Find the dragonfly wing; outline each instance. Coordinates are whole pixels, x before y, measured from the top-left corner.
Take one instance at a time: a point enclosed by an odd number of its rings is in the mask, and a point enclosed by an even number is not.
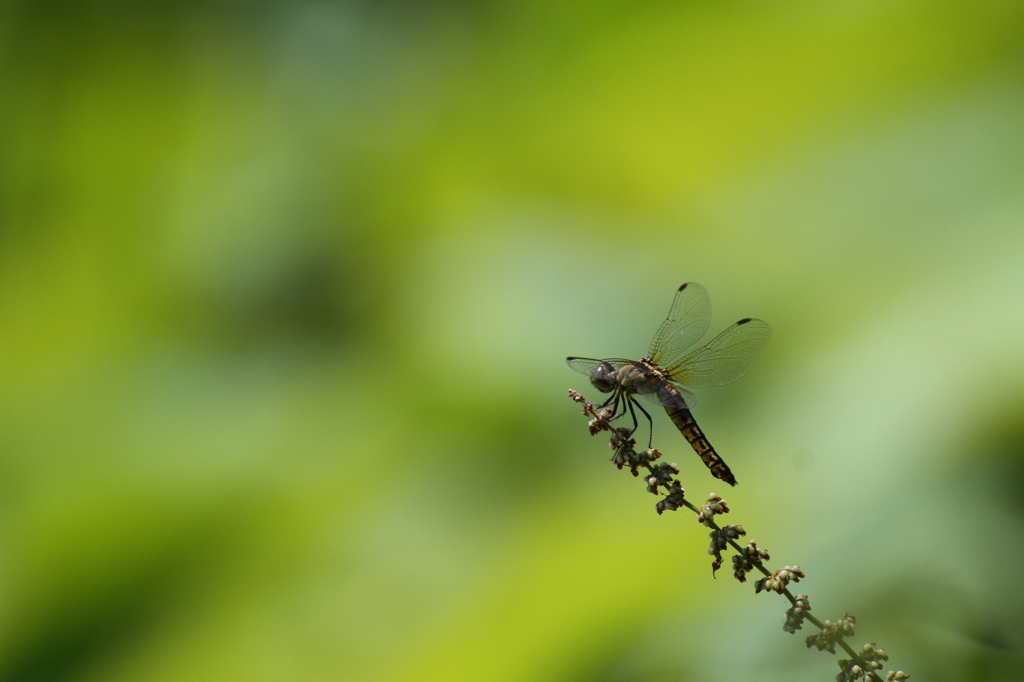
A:
[[[705,345],[693,351],[674,363],[665,370],[671,380],[692,387],[704,387],[728,384],[743,376],[751,367],[766,346],[771,334],[771,327],[763,320],[748,318],[734,324]]]
[[[590,376],[595,368],[603,363],[607,363],[617,368],[630,361],[622,358],[598,359],[574,357],[568,357],[566,361],[569,367],[578,372],[585,375]]]
[[[696,403],[697,397],[684,387],[668,381],[645,382],[638,385],[637,392],[650,402],[667,408],[676,407],[689,407]],[[681,403],[680,399],[685,402]]]
[[[668,316],[658,330],[651,342],[648,358],[656,364],[667,364],[679,355],[706,333],[710,322],[711,312],[710,295],[702,285],[694,282],[689,282],[682,285],[677,291]]]

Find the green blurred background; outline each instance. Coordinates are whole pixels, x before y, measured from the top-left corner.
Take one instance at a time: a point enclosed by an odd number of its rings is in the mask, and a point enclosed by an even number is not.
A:
[[[774,326],[772,341],[750,374],[732,387],[701,391],[696,416],[741,483],[723,491],[661,414],[654,437],[696,500],[716,490],[777,566],[799,564],[809,575],[799,586],[820,618],[859,617],[856,645],[875,640],[917,679],[1018,680],[1021,661],[1024,462],[1024,2],[884,2],[56,2],[7,0],[0,12],[0,680],[101,681],[262,680],[832,680],[836,663],[780,629],[787,602],[710,572],[706,532],[685,513],[656,515],[642,482],[616,470],[565,391],[590,387],[564,365],[565,355],[640,357],[681,282],[700,281],[713,294],[713,333],[742,316],[763,317]]]

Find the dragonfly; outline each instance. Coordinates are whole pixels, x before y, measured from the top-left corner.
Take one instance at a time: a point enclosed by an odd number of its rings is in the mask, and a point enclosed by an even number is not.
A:
[[[741,319],[704,345],[687,352],[709,329],[711,314],[710,295],[705,287],[689,281],[678,288],[667,317],[653,337],[646,357],[636,360],[617,358],[600,359],[568,357],[566,362],[573,370],[589,376],[592,385],[601,392],[612,394],[600,407],[613,406],[609,422],[625,415],[627,408],[633,420],[631,435],[639,428],[634,406],[645,415],[650,424],[649,448],[653,435],[653,419],[636,399],[637,394],[664,408],[670,418],[715,477],[735,487],[737,481],[731,470],[707,439],[689,409],[696,403],[696,397],[689,389],[729,384],[747,373],[764,349],[771,335],[771,327],[763,320],[752,318]]]

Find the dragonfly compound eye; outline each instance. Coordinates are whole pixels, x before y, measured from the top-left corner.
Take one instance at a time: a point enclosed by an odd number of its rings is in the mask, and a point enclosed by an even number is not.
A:
[[[609,363],[601,363],[591,372],[591,382],[600,392],[605,393],[611,392],[616,387],[615,372],[614,368]]]

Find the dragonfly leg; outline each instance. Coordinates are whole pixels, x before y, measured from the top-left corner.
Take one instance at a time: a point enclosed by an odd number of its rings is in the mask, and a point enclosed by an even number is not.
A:
[[[648,447],[651,448],[653,439],[653,421],[648,412],[644,409],[640,403],[634,400],[630,400],[630,409],[632,413],[633,404],[645,415],[649,422],[649,443]],[[634,422],[634,430],[639,426],[634,412],[633,416]]]
[[[597,407],[603,408],[607,407],[611,402],[612,415],[608,417],[606,421],[610,422],[622,416],[624,412],[622,414],[618,413],[619,407],[619,402],[622,394],[616,391],[613,395],[609,397],[606,401]]]
[[[608,404],[608,402],[611,402],[611,416],[607,418],[609,422],[614,419],[619,419],[622,415],[618,414],[618,395],[614,395],[606,400],[604,404]],[[612,402],[610,401],[615,400]]]
[[[612,402],[612,415],[606,420],[609,422],[613,421],[621,417],[626,413],[624,409],[621,413],[619,412],[620,402],[622,398],[622,394],[618,394],[613,397],[614,402]]]
[[[632,418],[633,422],[633,428],[630,434],[631,436],[637,430],[638,426],[638,420],[635,413],[634,406],[641,407],[631,397],[627,397],[628,408]],[[642,406],[640,409],[643,410]]]

